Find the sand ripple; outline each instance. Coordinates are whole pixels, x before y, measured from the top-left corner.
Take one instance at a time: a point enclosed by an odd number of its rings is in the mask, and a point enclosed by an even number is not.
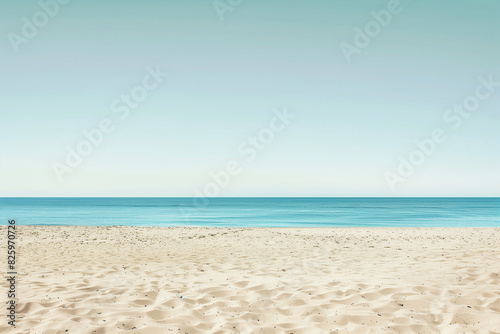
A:
[[[18,327],[13,331],[4,320],[0,324],[0,332],[13,333],[272,333],[500,333],[500,229],[423,229],[401,228],[353,229],[259,229],[87,227],[20,227]],[[2,281],[0,289],[6,291],[7,283]]]

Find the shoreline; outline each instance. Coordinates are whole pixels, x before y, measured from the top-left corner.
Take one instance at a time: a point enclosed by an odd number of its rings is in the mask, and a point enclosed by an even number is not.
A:
[[[281,226],[256,226],[252,227],[248,226],[212,226],[190,225],[168,226],[129,225],[74,225],[52,224],[21,224],[17,223],[16,226],[21,227],[32,227],[30,228],[43,227],[82,228],[134,228],[165,229],[180,229],[184,228],[193,229],[272,229],[294,229],[298,230],[319,229],[364,229],[368,230],[375,229],[414,229],[418,230],[423,229],[470,229],[485,229],[500,230],[500,226],[452,226],[448,227],[440,226],[423,226],[419,227],[409,226],[311,226],[307,227]],[[0,228],[4,228],[10,224],[5,223],[0,224]]]

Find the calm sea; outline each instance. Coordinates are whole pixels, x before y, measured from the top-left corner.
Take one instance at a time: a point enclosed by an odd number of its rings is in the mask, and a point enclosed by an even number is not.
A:
[[[181,226],[185,225],[231,227],[377,227],[394,226],[435,227],[500,227],[500,198],[213,198],[207,203],[198,199],[186,198],[0,198],[0,210],[1,224],[6,224],[8,219],[15,219],[19,225],[79,225],[102,226],[117,225],[140,226]]]

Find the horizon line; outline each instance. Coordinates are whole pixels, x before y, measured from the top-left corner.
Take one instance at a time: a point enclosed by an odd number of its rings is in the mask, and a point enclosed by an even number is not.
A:
[[[295,198],[299,199],[308,198],[312,199],[339,198],[500,198],[500,196],[235,196],[225,197],[219,196],[221,197],[203,197],[201,198],[214,199],[252,198]],[[0,196],[0,199],[13,198],[169,198],[176,199],[185,198],[187,199],[200,198],[202,197],[190,196]]]

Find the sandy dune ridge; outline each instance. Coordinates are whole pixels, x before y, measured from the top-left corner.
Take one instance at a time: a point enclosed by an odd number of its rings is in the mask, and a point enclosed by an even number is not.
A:
[[[13,333],[360,333],[500,333],[500,228],[205,228],[19,226],[18,327],[11,329],[6,318],[0,322],[0,332]],[[7,281],[3,280],[0,289],[7,292]],[[6,228],[2,225],[1,233],[6,236]]]

